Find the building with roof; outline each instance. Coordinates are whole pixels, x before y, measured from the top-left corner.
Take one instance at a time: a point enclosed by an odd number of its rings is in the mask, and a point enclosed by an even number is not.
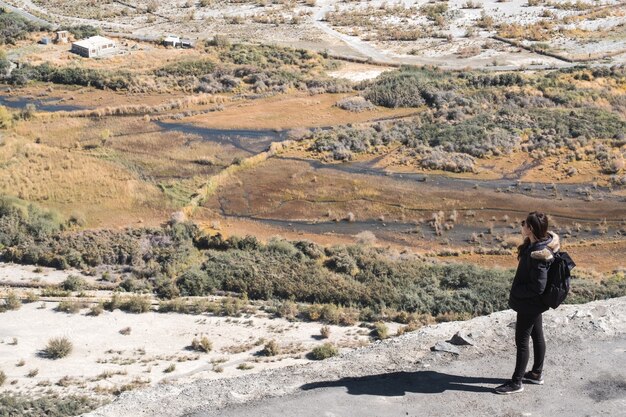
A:
[[[168,35],[168,36],[164,38],[162,42],[164,46],[171,46],[176,47],[180,46],[181,42],[180,37],[173,35]]]
[[[92,37],[78,41],[72,43],[71,52],[89,58],[110,56],[117,53],[118,49],[117,45],[113,40],[100,36],[92,36]]]

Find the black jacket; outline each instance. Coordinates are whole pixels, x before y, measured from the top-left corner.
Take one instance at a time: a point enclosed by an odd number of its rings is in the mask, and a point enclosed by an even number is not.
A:
[[[509,297],[509,306],[518,313],[527,314],[539,314],[550,308],[543,303],[540,296],[546,288],[548,270],[554,259],[553,252],[560,251],[559,236],[552,232],[548,232],[549,236],[546,240],[536,242],[522,251],[520,259],[512,285]]]

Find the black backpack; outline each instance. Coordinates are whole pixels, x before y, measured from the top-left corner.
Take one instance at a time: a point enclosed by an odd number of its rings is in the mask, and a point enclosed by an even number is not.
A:
[[[546,306],[553,308],[557,308],[566,298],[570,289],[570,272],[576,265],[567,252],[562,252],[553,252],[554,259],[548,270],[547,284],[545,290],[541,295],[542,300]]]

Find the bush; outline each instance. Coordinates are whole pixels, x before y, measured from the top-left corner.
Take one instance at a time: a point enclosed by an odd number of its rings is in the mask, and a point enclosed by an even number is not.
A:
[[[275,356],[280,354],[280,349],[278,343],[274,340],[272,340],[265,344],[264,349],[260,351],[260,354],[264,356]]]
[[[77,313],[83,308],[85,308],[85,304],[79,301],[65,300],[60,302],[55,309],[55,310],[59,312],[63,312],[73,314]]]
[[[20,299],[13,291],[9,291],[7,294],[3,304],[0,304],[0,312],[3,312],[9,310],[17,310],[21,307],[21,303],[22,304]]]
[[[4,371],[0,371],[0,386],[1,386],[5,383],[7,378],[5,373]]]
[[[176,285],[179,291],[182,296],[202,296],[210,294],[213,289],[214,282],[205,271],[197,267],[195,267],[184,272],[176,281]]]
[[[73,348],[73,345],[70,340],[65,337],[60,337],[56,338],[53,338],[49,340],[47,345],[42,352],[44,357],[51,359],[59,359],[68,356],[71,352]]]
[[[87,396],[65,395],[61,396],[54,394],[37,397],[33,395],[23,396],[5,392],[0,395],[0,415],[14,417],[58,417],[77,416],[91,411],[101,405],[103,401]]]
[[[104,309],[104,304],[102,303],[98,303],[90,308],[88,315],[93,316],[98,316],[103,313]]]
[[[64,290],[69,291],[80,291],[86,288],[87,284],[84,278],[74,275],[70,275],[62,282],[61,286]]]
[[[355,97],[347,97],[342,99],[338,101],[335,105],[341,109],[353,112],[361,112],[375,109],[375,106],[364,98],[360,96]]]
[[[308,357],[314,360],[322,360],[338,355],[338,350],[333,344],[329,343],[324,343],[323,345],[315,347],[309,354]]]
[[[194,338],[192,341],[191,346],[192,350],[207,353],[211,351],[213,346],[212,347],[212,342],[205,336],[201,337],[203,338],[198,339]]]
[[[148,296],[144,296],[136,295],[137,296],[132,296],[122,301],[119,306],[119,309],[126,312],[135,313],[143,313],[151,311],[152,306],[151,304],[151,300]]]
[[[87,38],[101,34],[100,28],[95,27],[90,25],[77,25],[75,26],[64,26],[59,30],[65,30],[71,33],[74,37],[74,38],[78,40]]]
[[[25,39],[29,33],[49,29],[47,25],[41,25],[33,22],[23,17],[17,13],[9,11],[3,8],[0,8],[0,45],[9,44],[15,44],[17,40]]]
[[[377,322],[374,327],[371,334],[375,339],[379,340],[383,340],[388,338],[389,336],[389,332],[388,328],[385,323],[381,322]]]
[[[330,336],[331,331],[329,326],[322,326],[320,330],[320,336],[325,339],[329,338]]]

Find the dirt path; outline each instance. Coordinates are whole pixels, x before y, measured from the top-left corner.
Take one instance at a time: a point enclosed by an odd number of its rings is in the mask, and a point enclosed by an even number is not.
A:
[[[358,378],[347,378],[304,385],[296,394],[281,398],[275,398],[215,412],[200,412],[191,415],[195,417],[219,416],[223,417],[238,416],[256,417],[277,416],[334,416],[338,417],[357,416],[436,416],[447,415],[488,416],[577,416],[602,415],[619,416],[626,408],[626,338],[622,337],[611,341],[588,341],[564,346],[557,356],[554,348],[550,350],[544,386],[526,384],[524,392],[518,395],[500,396],[492,392],[493,387],[502,382],[513,365],[512,357],[506,352],[495,357],[486,357],[471,361],[458,361],[431,369],[405,372],[393,372]]]
[[[398,416],[415,415],[528,416],[622,415],[626,404],[626,297],[580,305],[566,305],[544,314],[544,328],[547,340],[546,381],[545,386],[527,386],[524,392],[511,397],[492,394],[491,389],[511,375],[514,362],[513,332],[515,315],[509,310],[463,322],[452,322],[431,326],[323,361],[217,381],[201,380],[190,384],[161,386],[122,394],[117,401],[87,415],[91,417],[144,416],[321,416]],[[473,334],[476,346],[459,346],[459,355],[430,351],[436,342],[447,340],[459,330]]]

